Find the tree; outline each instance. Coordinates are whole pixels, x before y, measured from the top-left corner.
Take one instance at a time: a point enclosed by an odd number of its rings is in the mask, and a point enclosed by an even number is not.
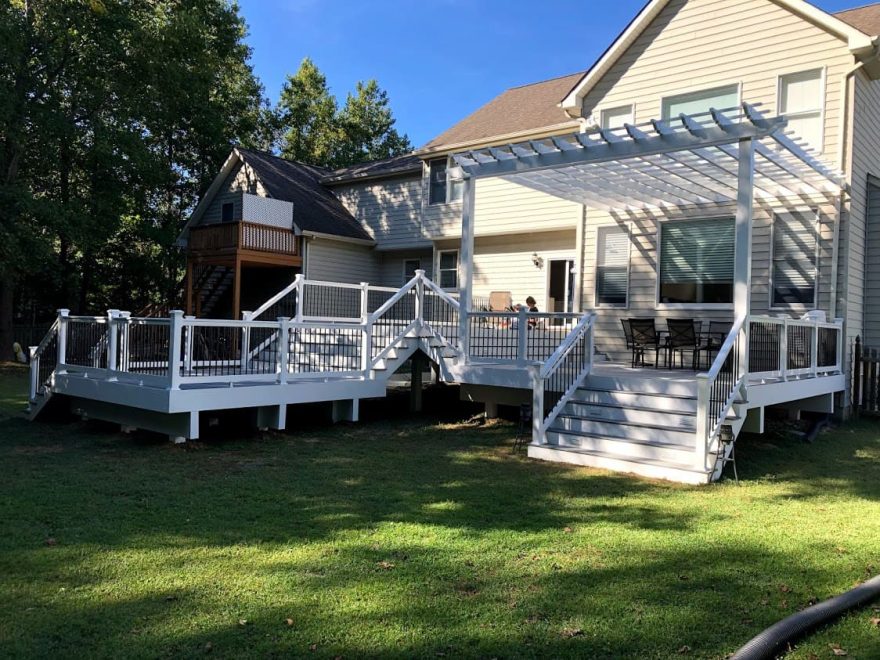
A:
[[[276,112],[276,121],[281,134],[280,154],[288,159],[315,165],[325,165],[331,163],[340,137],[337,119],[337,104],[335,98],[330,94],[325,77],[309,58],[305,58],[294,75],[288,76],[283,86]]]
[[[409,152],[414,148],[405,134],[401,135],[394,127],[395,123],[386,91],[380,89],[376,80],[372,79],[364,83],[358,81],[355,94],[348,93],[345,105],[340,112],[337,120],[341,131],[341,137],[334,155],[334,166],[343,167],[361,162],[387,158]]]

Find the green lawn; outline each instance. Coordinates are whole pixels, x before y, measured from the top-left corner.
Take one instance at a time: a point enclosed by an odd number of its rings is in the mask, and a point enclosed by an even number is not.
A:
[[[880,571],[880,432],[876,423],[855,424],[821,436],[813,446],[779,437],[747,438],[739,444],[740,487],[729,481],[711,487],[693,488],[531,461],[509,449],[517,428],[506,421],[480,427],[465,421],[404,418],[332,427],[313,424],[293,433],[227,437],[180,447],[147,435],[126,436],[98,424],[29,423],[19,416],[26,375],[5,371],[0,384],[0,656],[81,657],[254,656],[553,657],[722,658],[766,626],[812,602],[835,594]],[[833,644],[859,659],[880,657],[879,612],[869,607],[804,641],[789,658],[834,657]]]

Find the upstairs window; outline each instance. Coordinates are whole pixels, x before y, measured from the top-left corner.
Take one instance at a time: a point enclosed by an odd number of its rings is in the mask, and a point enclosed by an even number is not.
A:
[[[733,218],[712,218],[708,219],[663,222],[661,226],[660,247],[659,302],[669,304],[728,304],[733,302],[735,237],[735,222]]]
[[[405,259],[403,262],[403,281],[401,286],[405,285],[408,282],[415,276],[415,271],[421,268],[421,263],[419,259]]]
[[[234,212],[234,205],[231,203],[223,203],[221,207],[221,222],[226,223],[233,222]]]
[[[811,307],[815,305],[817,275],[818,221],[817,214],[809,209],[801,212],[775,214],[773,224],[772,283],[772,297],[771,306],[780,307],[795,304]]]
[[[438,281],[441,288],[446,289],[458,289],[458,250],[443,250],[438,252]]]
[[[822,152],[824,135],[823,100],[824,92],[823,69],[816,69],[779,76],[779,114],[787,118],[788,124],[785,131],[792,131],[798,137],[806,141],[810,147],[819,152]]]
[[[434,204],[445,203],[458,200],[462,198],[463,182],[459,179],[450,179],[449,172],[449,158],[442,158],[433,160],[429,162],[429,203]]]
[[[627,301],[629,270],[630,242],[628,232],[625,228],[613,226],[599,228],[597,239],[596,283],[596,305],[626,307]]]
[[[662,101],[662,117],[665,122],[679,117],[680,114],[693,115],[707,112],[712,108],[719,110],[732,108],[739,106],[740,92],[738,83],[666,97]],[[699,117],[698,122],[704,123],[713,121],[708,117]]]
[[[600,126],[604,129],[622,128],[625,124],[634,124],[634,114],[632,105],[625,105],[617,107],[605,109],[600,112]]]

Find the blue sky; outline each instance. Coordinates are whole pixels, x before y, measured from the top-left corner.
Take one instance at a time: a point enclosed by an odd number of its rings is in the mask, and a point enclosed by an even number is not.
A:
[[[534,82],[587,69],[643,6],[642,0],[238,0],[251,32],[248,41],[253,49],[252,65],[274,102],[287,73],[295,71],[303,57],[310,56],[326,75],[333,92],[342,101],[358,80],[376,78],[389,95],[399,127],[418,147],[509,87]],[[865,0],[822,0],[813,3],[830,12],[864,4]]]

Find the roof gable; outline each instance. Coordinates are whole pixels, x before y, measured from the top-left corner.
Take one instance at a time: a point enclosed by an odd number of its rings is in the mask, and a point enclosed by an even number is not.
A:
[[[580,112],[583,99],[669,4],[670,0],[650,0],[598,60],[594,66],[583,75],[562,99],[561,107],[570,112]],[[852,52],[859,53],[873,49],[872,38],[849,23],[819,9],[802,0],[765,0],[773,3],[814,24],[846,42]]]

